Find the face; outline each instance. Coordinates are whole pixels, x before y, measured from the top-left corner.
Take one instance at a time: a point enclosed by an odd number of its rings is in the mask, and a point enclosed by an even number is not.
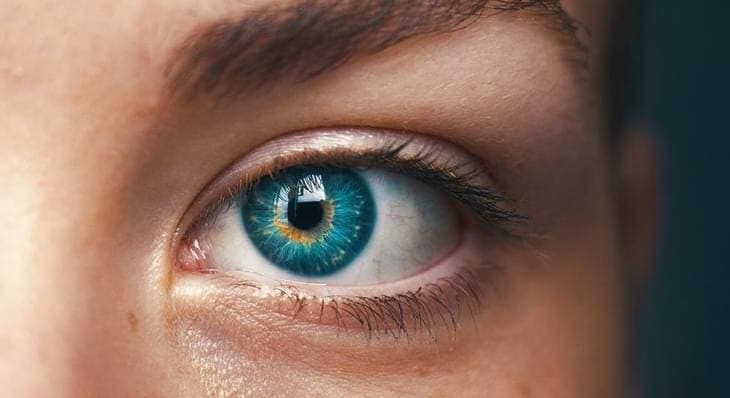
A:
[[[628,264],[615,196],[614,159],[609,153],[601,81],[609,8],[603,1],[566,0],[559,11],[553,2],[499,11],[506,3],[455,1],[452,8],[397,2],[339,4],[276,0],[214,1],[34,2],[3,0],[0,48],[0,118],[2,122],[0,220],[0,317],[0,385],[8,396],[380,396],[616,397],[624,383]],[[585,28],[572,33],[569,16]]]

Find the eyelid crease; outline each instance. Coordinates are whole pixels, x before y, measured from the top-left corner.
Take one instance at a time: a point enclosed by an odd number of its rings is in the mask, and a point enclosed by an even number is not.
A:
[[[241,194],[253,189],[262,177],[267,176],[274,179],[278,173],[293,167],[324,167],[376,169],[403,174],[437,188],[449,195],[457,202],[471,211],[477,218],[481,225],[492,233],[501,237],[512,238],[516,237],[509,227],[528,220],[528,217],[504,206],[515,202],[487,181],[484,166],[475,159],[461,160],[441,159],[443,151],[436,139],[428,139],[427,144],[417,144],[424,139],[402,138],[403,133],[394,133],[398,138],[386,140],[374,148],[356,149],[342,147],[294,151],[280,155],[269,161],[257,171],[247,171],[241,175],[221,193],[216,201],[204,207],[198,219],[191,227],[210,225],[217,215],[234,205]]]
[[[331,129],[291,134],[275,139],[251,150],[246,156],[229,166],[204,189],[188,210],[192,223],[180,225],[181,235],[177,245],[177,270],[184,271],[173,285],[183,300],[219,309],[216,315],[236,329],[236,320],[242,315],[260,317],[262,323],[273,322],[276,327],[291,324],[314,327],[337,334],[352,332],[354,336],[388,337],[409,342],[418,339],[436,341],[444,331],[454,336],[464,316],[476,326],[477,317],[485,306],[486,298],[497,293],[495,285],[502,270],[493,258],[485,259],[483,236],[498,233],[496,238],[515,237],[507,228],[528,218],[504,207],[512,201],[499,191],[484,164],[475,156],[446,140],[414,133],[361,128]],[[474,216],[462,216],[473,233],[464,234],[474,240],[460,246],[464,249],[456,260],[405,279],[382,285],[354,286],[321,285],[265,278],[260,275],[217,268],[207,258],[205,231],[215,226],[218,217],[237,204],[261,180],[298,167],[323,167],[377,169],[400,174],[420,181],[454,199],[457,212],[470,210]]]

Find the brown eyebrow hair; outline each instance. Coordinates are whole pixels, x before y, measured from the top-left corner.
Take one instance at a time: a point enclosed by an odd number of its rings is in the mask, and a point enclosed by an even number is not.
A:
[[[203,94],[219,98],[234,97],[248,91],[257,89],[270,82],[286,79],[305,81],[340,66],[355,56],[376,53],[415,36],[453,31],[465,27],[487,13],[511,12],[530,8],[556,22],[553,26],[576,41],[577,24],[565,13],[558,0],[300,0],[296,4],[286,7],[269,6],[236,18],[227,18],[200,26],[179,47],[167,69],[170,93],[175,97],[181,97],[190,100]]]

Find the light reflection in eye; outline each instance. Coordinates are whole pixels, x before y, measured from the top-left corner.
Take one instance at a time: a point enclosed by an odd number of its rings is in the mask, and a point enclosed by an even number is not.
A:
[[[240,197],[232,207],[219,217],[207,237],[212,262],[225,269],[248,272],[269,278],[341,285],[363,285],[396,281],[414,275],[437,263],[457,246],[461,236],[459,218],[453,203],[444,195],[411,178],[393,173],[375,170],[357,171],[351,169],[330,167],[297,167],[285,171],[272,178],[264,178]]]
[[[317,277],[333,275],[347,267],[369,243],[375,222],[377,210],[368,185],[357,173],[349,170],[326,168],[298,168],[280,173],[275,179],[268,178],[258,183],[252,191],[245,194],[240,209],[245,230],[251,242],[265,258],[281,269],[300,276]]]
[[[283,137],[253,150],[209,185],[191,207],[177,255],[179,291],[189,297],[216,292],[244,313],[250,304],[302,321],[371,333],[379,331],[397,338],[416,330],[427,330],[429,335],[438,324],[454,330],[463,311],[474,316],[482,305],[483,288],[490,286],[499,270],[499,246],[513,238],[513,226],[527,219],[505,205],[513,203],[497,189],[478,159],[451,143],[416,134],[360,128],[302,132]]]

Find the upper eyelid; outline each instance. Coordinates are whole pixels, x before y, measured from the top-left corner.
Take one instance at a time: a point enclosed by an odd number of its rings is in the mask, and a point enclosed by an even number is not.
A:
[[[206,225],[215,221],[214,216],[233,199],[244,197],[241,192],[254,186],[257,180],[293,166],[328,163],[346,167],[369,164],[374,168],[388,166],[377,161],[390,158],[392,171],[420,170],[421,174],[430,171],[445,181],[460,181],[462,189],[475,190],[475,194],[488,192],[494,195],[489,203],[497,205],[509,202],[507,196],[498,191],[483,162],[460,147],[443,140],[408,132],[348,128],[341,129],[311,130],[275,139],[256,148],[239,160],[228,166],[206,187],[187,210],[175,245],[197,242]],[[482,299],[490,285],[479,282],[500,268],[480,252],[478,256],[465,258],[457,264],[459,273],[431,281],[432,273],[417,280],[391,286],[372,295],[370,290],[360,290],[361,295],[345,293],[344,286],[335,291],[328,290],[324,295],[305,290],[301,296],[297,294],[297,285],[286,286],[246,280],[245,275],[223,271],[207,264],[208,258],[201,262],[208,267],[199,269],[176,266],[184,282],[217,280],[221,282],[215,286],[217,297],[231,298],[232,302],[249,305],[276,305],[281,302],[310,303],[314,310],[324,308],[338,320],[333,325],[321,317],[297,318],[303,307],[297,307],[289,314],[286,306],[277,314],[321,326],[352,329],[368,336],[381,331],[397,338],[416,333],[426,327],[428,337],[444,328],[455,333],[460,326],[460,312],[469,313],[473,319],[483,305]],[[357,316],[364,305],[373,303],[382,303],[371,308],[376,312],[387,311],[392,305],[403,306],[406,312],[394,312],[379,323],[371,318],[362,319]],[[484,248],[481,233],[469,234],[476,242],[466,246]],[[518,213],[506,211],[504,221],[520,221],[524,219]],[[349,145],[333,145],[334,140],[351,141],[357,137],[363,141]],[[453,267],[438,267],[438,273],[446,274]],[[245,305],[231,307],[237,312],[245,311]],[[269,292],[281,292],[284,296],[268,296]],[[479,274],[462,274],[478,270]],[[206,292],[210,292],[210,286],[205,283]],[[182,248],[174,247],[177,254]]]
[[[206,224],[243,192],[251,187],[263,176],[272,176],[287,168],[304,165],[326,165],[340,167],[356,167],[377,168],[404,174],[437,186],[453,196],[461,204],[471,208],[486,227],[503,236],[513,237],[507,226],[523,222],[529,218],[504,206],[515,202],[497,188],[487,170],[478,159],[458,146],[442,139],[409,132],[380,130],[348,127],[340,129],[332,128],[294,133],[266,143],[254,149],[240,160],[229,166],[208,185],[194,201],[177,230],[181,239],[189,229]],[[373,142],[364,144],[368,140]]]

